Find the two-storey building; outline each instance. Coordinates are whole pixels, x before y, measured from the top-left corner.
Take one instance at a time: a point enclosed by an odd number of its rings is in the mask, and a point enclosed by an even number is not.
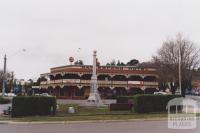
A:
[[[100,66],[97,68],[98,84],[98,90],[102,98],[109,98],[121,95],[132,95],[145,93],[146,94],[151,94],[158,90],[158,83],[157,81],[158,77],[155,69],[149,68],[142,68],[134,66]],[[90,84],[92,73],[92,66],[86,65],[68,65],[66,66],[56,67],[50,69],[50,73],[41,74],[41,83],[40,88],[42,92],[47,92],[54,95],[58,98],[69,99],[85,99],[89,96],[90,88]]]

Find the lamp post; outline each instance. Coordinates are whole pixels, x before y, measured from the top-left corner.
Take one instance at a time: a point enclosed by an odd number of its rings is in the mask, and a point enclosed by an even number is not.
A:
[[[7,56],[5,53],[4,60],[4,65],[3,74],[3,78],[2,91],[2,96],[5,96],[7,81]],[[26,50],[27,49],[23,49],[18,51],[11,56],[13,56],[20,52],[25,52]]]

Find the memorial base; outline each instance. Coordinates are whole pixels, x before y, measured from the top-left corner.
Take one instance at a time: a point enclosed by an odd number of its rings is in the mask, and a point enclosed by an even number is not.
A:
[[[99,94],[97,93],[91,93],[88,99],[86,104],[88,105],[86,106],[105,106],[102,101]]]

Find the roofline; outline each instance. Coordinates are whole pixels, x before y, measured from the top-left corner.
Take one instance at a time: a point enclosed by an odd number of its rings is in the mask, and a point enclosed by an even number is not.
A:
[[[147,67],[133,66],[126,66],[128,65],[124,66],[120,66],[108,65],[103,65],[99,67],[113,67],[126,68],[153,68],[151,67]],[[88,67],[92,67],[92,65],[64,65],[66,66],[53,67],[49,69],[55,69],[67,67],[81,67],[85,66]]]

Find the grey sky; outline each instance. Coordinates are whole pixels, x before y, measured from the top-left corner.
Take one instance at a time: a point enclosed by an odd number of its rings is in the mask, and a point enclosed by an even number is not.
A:
[[[0,55],[1,59],[0,64],[3,68],[3,56],[6,52],[8,55],[8,69],[15,71],[17,78],[31,78],[38,77],[40,73],[48,72],[50,67],[53,67],[67,64],[69,56],[79,57],[84,60],[85,64],[91,64],[92,60],[92,56],[91,56],[93,49],[97,49],[100,62],[103,64],[114,59],[119,59],[125,62],[133,58],[139,59],[141,62],[150,60],[152,56],[162,44],[165,39],[170,36],[174,36],[177,32],[181,32],[199,45],[200,37],[200,15],[200,1],[198,0],[0,0]],[[27,53],[19,53],[13,56],[12,55],[21,48],[27,48]],[[77,48],[81,48],[80,52]]]

